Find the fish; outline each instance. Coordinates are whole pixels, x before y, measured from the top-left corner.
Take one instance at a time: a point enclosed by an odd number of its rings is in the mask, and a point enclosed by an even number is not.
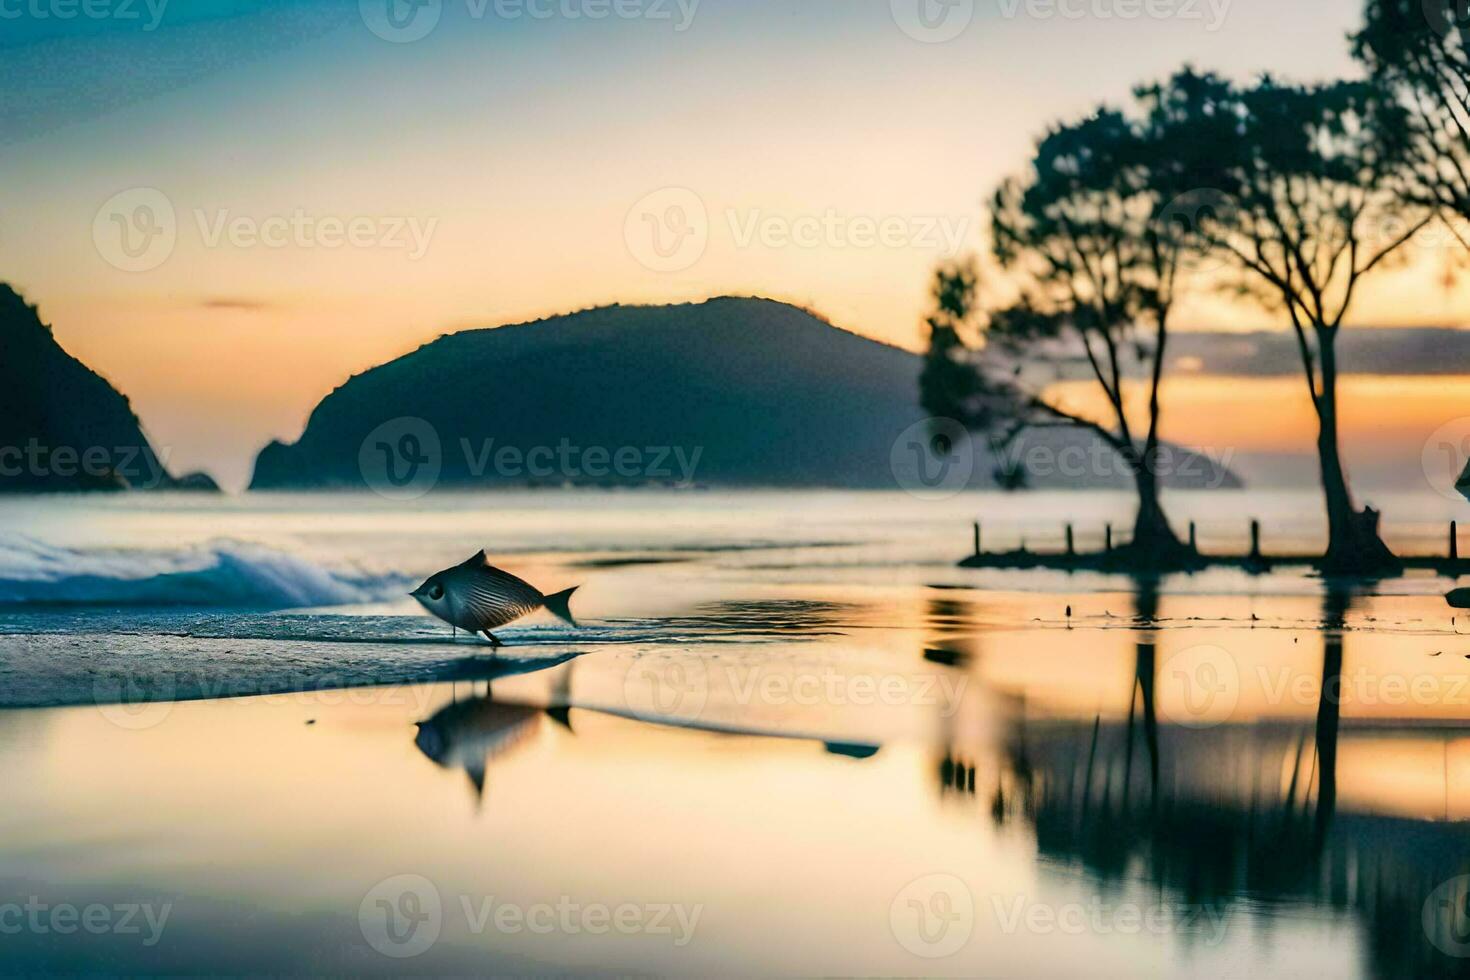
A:
[[[492,631],[544,608],[573,627],[577,626],[568,603],[579,586],[548,596],[520,578],[490,564],[484,550],[463,563],[434,574],[410,594],[432,615],[456,628],[483,635],[497,647],[503,645]]]

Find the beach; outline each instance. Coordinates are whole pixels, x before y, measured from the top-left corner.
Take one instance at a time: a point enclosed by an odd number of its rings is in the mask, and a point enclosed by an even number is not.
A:
[[[206,960],[223,972],[782,974],[1220,976],[1251,973],[1391,976],[1443,962],[1456,934],[1435,903],[1470,872],[1470,644],[1432,575],[1337,594],[1306,574],[1182,576],[1146,584],[1100,575],[1009,574],[1003,581],[954,567],[968,545],[965,515],[994,515],[994,535],[1043,535],[1046,499],[983,496],[931,506],[884,494],[749,495],[741,508],[716,495],[583,494],[536,503],[491,495],[421,509],[342,498],[240,498],[181,507],[140,501],[12,500],[29,532],[7,539],[9,602],[0,610],[1,748],[12,803],[0,816],[5,881],[0,916],[10,967],[85,972],[189,972]],[[545,589],[579,584],[577,631],[546,616],[507,628],[499,652],[421,615],[403,593],[472,544]],[[1123,496],[1098,502],[1098,521],[1127,516]],[[1223,538],[1222,501],[1200,497]],[[1427,500],[1421,547],[1435,545]]]

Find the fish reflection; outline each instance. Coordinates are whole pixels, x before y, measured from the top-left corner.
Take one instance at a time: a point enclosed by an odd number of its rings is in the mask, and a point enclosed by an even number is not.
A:
[[[478,800],[483,800],[487,769],[492,759],[508,754],[536,734],[546,713],[543,709],[497,702],[487,696],[450,704],[425,721],[418,723],[415,744],[424,755],[442,767],[463,770],[469,778]]]
[[[1339,804],[1341,705],[1345,619],[1354,597],[1345,589],[1329,588],[1323,600],[1321,696],[1311,725],[1276,722],[1194,729],[1159,725],[1156,708],[1155,591],[1146,582],[1138,588],[1135,675],[1126,723],[1016,721],[1005,747],[989,815],[998,824],[1020,823],[1033,829],[1040,854],[1104,882],[1145,881],[1189,903],[1224,907],[1248,898],[1255,913],[1270,915],[1274,906],[1306,904],[1355,916],[1365,929],[1365,969],[1382,977],[1470,975],[1470,823],[1381,812],[1373,799],[1342,813]],[[1420,740],[1448,738],[1435,730],[1411,729],[1397,737]],[[1371,764],[1372,755],[1360,752],[1349,757]]]
[[[536,735],[544,719],[548,718],[571,731],[566,707],[541,708],[494,700],[491,693],[491,683],[496,680],[544,671],[576,659],[581,654],[569,653],[553,658],[486,662],[481,660],[466,661],[462,673],[467,679],[486,681],[484,695],[454,701],[417,725],[415,745],[428,758],[443,768],[463,770],[468,777],[478,802],[483,801],[487,770],[491,761],[509,754]],[[570,676],[567,672],[558,681],[558,704],[564,704]]]
[[[575,653],[552,659],[529,661],[466,662],[467,677],[486,681],[484,694],[455,700],[418,725],[414,744],[424,756],[443,768],[465,771],[473,788],[477,802],[483,802],[488,770],[494,763],[510,756],[520,747],[530,742],[542,729],[548,719],[569,733],[576,734],[572,721],[572,667],[558,676],[547,707],[494,697],[490,681],[548,669],[580,657]],[[817,743],[829,756],[861,762],[874,758],[881,750],[881,745],[869,742],[827,741],[811,735],[774,728],[764,728],[644,715],[607,706],[576,705],[577,709],[654,727],[702,732],[706,734]]]

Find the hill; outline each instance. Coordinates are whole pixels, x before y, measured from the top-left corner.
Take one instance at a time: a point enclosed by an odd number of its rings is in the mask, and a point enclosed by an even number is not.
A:
[[[679,306],[611,306],[524,324],[454,333],[349,380],[318,404],[297,444],[271,443],[258,456],[251,488],[259,490],[370,487],[390,494],[417,487],[554,484],[637,485],[690,482],[708,486],[895,488],[892,460],[899,436],[924,417],[917,403],[919,356],[841,330],[807,312],[772,300],[725,298]],[[1037,486],[1128,485],[1121,474],[1051,477],[1032,481]],[[1081,432],[1045,433],[1046,446],[1090,446],[1094,438]],[[974,486],[990,485],[995,461],[983,448],[977,452]],[[1229,473],[1215,469],[1181,479],[1191,485],[1234,485]]]
[[[176,480],[161,462],[140,427],[127,399],[103,378],[61,348],[34,308],[8,285],[0,284],[0,492],[36,492],[133,489],[214,489],[213,481],[202,473]]]

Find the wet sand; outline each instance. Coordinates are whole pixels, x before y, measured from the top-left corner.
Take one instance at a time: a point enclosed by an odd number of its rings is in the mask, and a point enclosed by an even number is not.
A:
[[[1470,624],[1442,598],[1455,583],[1422,574],[1339,593],[1312,577],[1215,571],[1149,583],[1114,576],[960,570],[972,508],[985,509],[989,542],[1041,544],[1080,508],[1084,527],[1126,519],[1127,498],[1031,495],[922,506],[902,495],[470,497],[419,510],[355,498],[0,503],[29,533],[0,547],[0,582],[27,601],[0,606],[0,758],[9,806],[0,809],[0,947],[6,972],[789,975],[1407,977],[1468,972],[1470,856]],[[578,585],[578,631],[542,618],[512,625],[499,655],[421,615],[402,585],[463,556],[465,534],[491,545],[504,566],[546,589]],[[1173,502],[1216,546],[1230,547],[1260,505],[1271,541],[1311,548],[1315,529],[1290,523],[1313,499],[1186,495]],[[1405,549],[1442,547],[1443,500],[1396,509],[1423,522],[1392,529]]]
[[[165,971],[574,973],[996,975],[1394,975],[1461,965],[1441,948],[1457,934],[1433,897],[1470,871],[1470,643],[1435,596],[1366,596],[1338,616],[1317,596],[1185,596],[1103,591],[1075,596],[938,589],[796,586],[694,613],[687,644],[533,642],[497,662],[449,656],[470,679],[176,702],[109,703],[0,712],[0,756],[13,788],[0,824],[6,896],[40,918],[6,941],[12,967]],[[61,934],[47,916],[64,907],[112,909],[108,932]],[[131,904],[138,933],[112,928]]]

